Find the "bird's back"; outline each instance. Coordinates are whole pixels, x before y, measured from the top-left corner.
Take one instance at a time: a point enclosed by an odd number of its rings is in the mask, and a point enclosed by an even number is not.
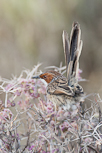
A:
[[[68,86],[67,79],[67,78],[62,75],[60,76],[55,79],[49,84],[48,83],[47,90],[47,99],[51,101],[57,105],[60,106],[58,105],[62,106],[60,105],[66,106],[67,104],[67,109],[68,109],[75,104],[77,103],[75,102],[80,102],[81,99],[83,94],[83,90],[81,86],[78,84],[77,84],[74,86]]]

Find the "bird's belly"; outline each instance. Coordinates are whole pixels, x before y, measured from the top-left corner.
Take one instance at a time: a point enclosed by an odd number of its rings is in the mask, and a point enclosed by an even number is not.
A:
[[[76,100],[75,97],[70,97],[66,95],[55,95],[47,94],[47,99],[48,101],[52,101],[54,105],[59,106],[63,106],[63,108],[69,110],[71,108],[72,109],[76,109],[77,108],[76,104],[78,103],[76,102],[80,102]]]

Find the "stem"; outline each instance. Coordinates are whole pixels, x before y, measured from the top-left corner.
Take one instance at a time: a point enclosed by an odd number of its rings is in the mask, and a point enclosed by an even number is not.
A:
[[[5,108],[7,108],[7,96],[8,96],[6,91],[5,100]]]

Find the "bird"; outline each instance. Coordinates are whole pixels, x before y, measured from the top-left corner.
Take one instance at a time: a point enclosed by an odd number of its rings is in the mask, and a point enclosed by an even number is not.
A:
[[[83,89],[78,83],[78,78],[77,78],[79,66],[79,59],[81,52],[83,43],[81,39],[81,31],[80,26],[78,22],[74,22],[72,25],[72,31],[71,29],[70,40],[66,31],[63,31],[62,37],[63,43],[64,53],[65,57],[66,71],[66,77],[60,73],[54,70],[48,70],[45,72],[37,76],[33,76],[32,79],[44,79],[47,83],[47,91],[46,89],[47,95],[47,100],[52,101],[57,107],[62,106],[66,107],[68,110],[71,109],[73,110],[76,109],[76,103],[82,101],[82,98],[84,94]]]

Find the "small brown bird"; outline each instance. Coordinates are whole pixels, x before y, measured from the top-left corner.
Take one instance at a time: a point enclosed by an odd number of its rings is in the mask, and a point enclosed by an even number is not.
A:
[[[45,80],[48,83],[47,88],[47,99],[51,101],[57,106],[65,105],[64,106],[68,109],[73,108],[71,109],[75,109],[74,105],[75,107],[76,102],[80,102],[82,98],[83,94],[83,90],[81,86],[78,84],[78,80],[77,75],[79,67],[79,58],[81,53],[82,47],[82,40],[80,40],[81,34],[80,25],[76,22],[72,25],[72,29],[70,37],[70,41],[68,40],[68,36],[67,32],[63,31],[63,36],[62,34],[65,59],[66,67],[67,77],[64,76],[58,72],[57,71],[49,70],[37,76],[32,77],[33,79],[35,78],[40,79],[40,78]]]

